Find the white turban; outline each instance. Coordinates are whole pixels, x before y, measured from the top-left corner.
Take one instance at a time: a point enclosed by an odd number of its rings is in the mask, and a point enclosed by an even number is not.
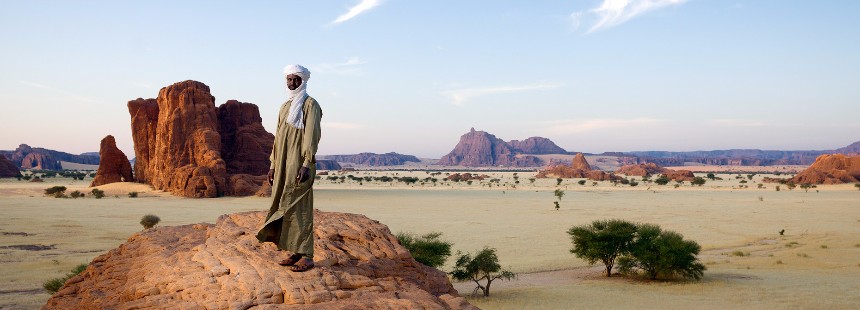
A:
[[[306,89],[307,87],[307,82],[310,77],[310,73],[308,69],[300,65],[289,65],[284,68],[284,74],[285,80],[288,75],[293,74],[299,76],[302,80],[301,85],[292,91],[287,87],[288,96],[287,100],[284,104],[290,103],[288,116],[286,121],[294,127],[300,129],[304,129],[303,116],[303,104],[308,97]]]

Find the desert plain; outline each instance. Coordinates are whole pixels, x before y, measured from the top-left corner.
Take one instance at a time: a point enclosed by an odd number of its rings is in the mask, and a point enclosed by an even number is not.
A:
[[[860,303],[860,194],[854,184],[824,185],[806,190],[800,188],[776,190],[774,182],[758,186],[768,174],[757,174],[743,184],[736,173],[720,172],[702,187],[672,182],[666,185],[643,182],[636,186],[587,181],[581,186],[578,179],[565,179],[558,186],[555,179],[528,180],[536,173],[528,171],[502,172],[480,171],[499,182],[475,181],[471,183],[443,181],[444,171],[435,183],[367,182],[331,180],[324,175],[315,184],[315,207],[320,210],[363,214],[387,225],[392,232],[442,233],[442,239],[452,242],[454,251],[473,252],[487,246],[496,248],[502,266],[519,274],[517,280],[493,282],[490,298],[468,297],[470,302],[483,309],[566,309],[587,308],[734,309],[856,309]],[[138,223],[145,213],[161,217],[160,227],[215,221],[220,214],[267,209],[270,198],[258,197],[200,199],[180,198],[139,183],[114,183],[99,187],[107,193],[105,198],[60,199],[43,195],[44,189],[57,185],[89,193],[89,179],[47,178],[43,184],[0,178],[0,309],[31,309],[40,307],[50,297],[41,284],[119,245],[143,228]],[[572,244],[566,231],[572,226],[610,218],[657,224],[703,246],[698,259],[708,267],[701,281],[651,281],[631,276],[604,277],[601,265],[592,266],[569,253]],[[335,176],[413,176],[422,179],[431,176],[426,171],[352,171],[331,173]],[[474,283],[454,283],[461,295],[470,296]],[[559,210],[554,209],[554,189],[565,190]],[[139,192],[138,198],[129,198],[128,192]],[[442,270],[450,271],[453,257]]]

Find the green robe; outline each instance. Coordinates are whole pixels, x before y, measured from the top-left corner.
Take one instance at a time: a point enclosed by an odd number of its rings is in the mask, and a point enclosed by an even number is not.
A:
[[[272,189],[272,203],[266,220],[257,235],[259,242],[274,242],[279,249],[312,256],[314,248],[313,241],[313,193],[312,186],[316,176],[315,157],[321,134],[320,125],[322,111],[316,100],[308,95],[303,107],[305,129],[297,129],[286,122],[290,104],[283,105],[279,113],[278,125],[271,155],[270,154],[271,167],[274,171],[274,179]],[[310,178],[301,184],[295,180],[301,166],[310,169]]]

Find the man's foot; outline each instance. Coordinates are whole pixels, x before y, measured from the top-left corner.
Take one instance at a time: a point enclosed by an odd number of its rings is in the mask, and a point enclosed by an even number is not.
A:
[[[285,266],[292,266],[296,264],[300,259],[301,261],[302,255],[300,254],[294,254],[292,255],[286,259],[280,261],[278,265]]]
[[[312,259],[308,257],[303,257],[297,262],[293,265],[289,267],[290,270],[294,272],[304,272],[309,270],[313,268],[314,267],[314,263]]]

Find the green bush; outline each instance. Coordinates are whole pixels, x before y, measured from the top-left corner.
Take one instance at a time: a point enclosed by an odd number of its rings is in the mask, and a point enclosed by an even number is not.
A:
[[[77,190],[74,190],[70,195],[71,198],[80,198],[85,197],[85,194]]]
[[[451,254],[452,243],[438,239],[443,234],[440,232],[432,232],[419,237],[409,233],[402,232],[395,235],[398,240],[411,254],[415,260],[425,265],[436,268],[442,266]]]
[[[637,270],[642,270],[650,279],[657,279],[658,276],[669,277],[677,275],[686,278],[698,280],[702,278],[705,266],[699,262],[696,256],[700,252],[700,247],[695,241],[683,240],[682,235],[672,231],[662,231],[659,226],[651,224],[644,224],[638,226],[636,239],[630,244],[629,254],[619,258],[618,263],[620,272],[627,274],[635,274]]]
[[[146,229],[152,228],[160,222],[160,218],[157,216],[152,214],[148,214],[144,216],[143,216],[140,222],[141,225]]]
[[[130,198],[137,198],[138,196],[138,192],[136,192],[132,191],[134,192],[129,192],[128,195]]]
[[[43,283],[43,288],[52,294],[57,292],[64,284],[68,280],[84,271],[88,265],[86,264],[80,264],[72,269],[70,273],[62,277],[49,280]]]
[[[662,175],[653,181],[657,184],[660,185],[664,185],[668,184],[670,180],[666,174]]]
[[[580,185],[585,185],[586,181],[587,180],[579,180],[577,183]]]
[[[857,187],[859,191],[860,189],[860,183],[856,183],[855,186],[856,187]]]
[[[607,277],[611,276],[611,272],[617,258],[628,253],[630,244],[635,238],[637,229],[637,225],[630,222],[618,219],[612,219],[610,220],[598,220],[594,221],[589,225],[584,225],[571,227],[567,232],[570,236],[574,247],[569,251],[578,257],[585,260],[590,264],[594,264],[600,260],[605,266]]]
[[[68,189],[64,186],[54,186],[50,188],[44,190],[45,195],[51,195],[55,196],[58,194],[62,194]]]
[[[496,249],[486,247],[474,255],[457,253],[458,257],[453,271],[449,273],[455,281],[471,281],[475,282],[477,286],[473,292],[473,296],[481,289],[484,297],[488,297],[490,293],[490,286],[493,280],[502,279],[508,280],[516,278],[516,274],[507,270],[502,270],[496,253]],[[480,284],[483,280],[487,283],[484,285]]]
[[[691,184],[694,185],[702,186],[703,185],[707,182],[706,181],[704,178],[700,177],[694,177],[694,180],[691,181]]]
[[[93,188],[91,192],[94,198],[95,197],[96,199],[100,199],[104,197],[105,197],[105,195],[104,191],[96,188]]]
[[[561,184],[563,180],[562,178],[558,178],[556,179],[557,183],[557,186]]]

